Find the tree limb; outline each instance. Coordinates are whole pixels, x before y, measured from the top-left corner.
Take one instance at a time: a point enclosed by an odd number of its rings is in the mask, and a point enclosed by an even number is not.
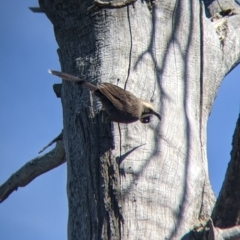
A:
[[[43,152],[45,149],[49,147],[56,142],[62,140],[63,138],[63,130],[60,134],[49,143],[45,146],[44,146],[42,150],[39,151],[39,154]]]
[[[215,226],[223,228],[231,227],[240,224],[240,207],[239,203],[240,195],[240,190],[238,186],[240,185],[240,127],[240,116],[239,116],[233,137],[232,144],[231,159],[228,165],[228,168],[226,173],[224,182],[212,214],[212,218],[214,222]]]
[[[225,229],[221,229],[216,227],[215,228],[211,219],[210,219],[208,223],[208,227],[210,228],[209,233],[207,239],[210,240],[236,240],[240,239],[240,226],[237,226]]]
[[[227,71],[225,75],[233,69],[240,61],[240,55],[239,48],[240,44],[239,40],[240,30],[240,7],[238,3],[233,0],[204,0],[205,7],[206,11],[206,16],[211,19],[212,24],[219,38],[222,52],[223,59],[223,63],[225,66]],[[229,61],[230,58],[227,59],[227,55],[229,58],[229,54],[232,54],[231,61]]]
[[[39,7],[29,7],[30,10],[35,13],[44,13],[44,11]]]
[[[52,150],[43,156],[37,157],[33,159],[28,162],[21,168],[16,172],[10,176],[10,177],[6,182],[1,185],[0,186],[0,202],[3,202],[13,191],[18,189],[18,187],[23,187],[25,186],[32,181],[32,180],[40,175],[57,167],[65,162],[65,152],[62,141],[60,141],[56,143],[56,147]]]

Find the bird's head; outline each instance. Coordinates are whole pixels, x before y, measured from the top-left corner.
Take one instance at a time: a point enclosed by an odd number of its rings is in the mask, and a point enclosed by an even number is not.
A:
[[[142,105],[142,113],[140,119],[141,122],[144,123],[148,123],[150,120],[150,116],[153,115],[157,116],[160,121],[161,121],[161,117],[160,114],[155,111],[151,103],[148,102],[141,99]]]

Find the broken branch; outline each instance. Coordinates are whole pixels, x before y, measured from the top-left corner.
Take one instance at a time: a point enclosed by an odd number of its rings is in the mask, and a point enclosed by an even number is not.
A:
[[[46,154],[42,156],[34,158],[34,159],[28,162],[21,168],[16,172],[10,176],[10,177],[6,182],[1,185],[0,186],[0,202],[3,202],[13,191],[18,189],[18,187],[23,187],[25,186],[32,181],[32,180],[40,175],[57,167],[65,162],[65,152],[62,141],[57,142],[57,143],[55,148]]]

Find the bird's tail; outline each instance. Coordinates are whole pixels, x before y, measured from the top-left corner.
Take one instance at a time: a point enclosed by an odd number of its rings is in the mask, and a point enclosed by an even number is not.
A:
[[[83,80],[79,79],[79,78],[72,75],[66,73],[53,70],[48,70],[49,73],[65,80],[71,81],[73,82],[80,83],[80,84],[84,82]]]
[[[94,91],[98,88],[92,84],[80,79],[79,78],[67,73],[57,71],[53,70],[48,70],[49,73],[58,77],[62,78],[62,79],[74,82],[80,84],[80,85],[85,87],[91,91]]]

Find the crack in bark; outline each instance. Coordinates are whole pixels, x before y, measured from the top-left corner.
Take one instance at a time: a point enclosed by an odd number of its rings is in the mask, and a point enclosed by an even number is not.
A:
[[[129,11],[129,7],[127,7],[127,15],[129,28],[130,40],[130,45],[129,56],[129,60],[128,71],[126,80],[124,86],[124,90],[126,90],[126,86],[130,75],[131,66],[132,54],[132,47],[133,43],[132,34],[131,24]]]

